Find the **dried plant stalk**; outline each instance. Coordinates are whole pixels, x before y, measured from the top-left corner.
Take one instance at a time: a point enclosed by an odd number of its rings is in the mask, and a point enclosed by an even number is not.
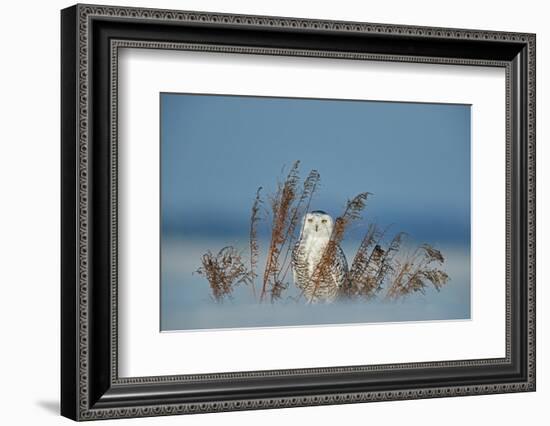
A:
[[[257,276],[256,272],[259,256],[259,245],[257,237],[257,226],[260,219],[259,213],[261,204],[263,202],[260,195],[262,189],[260,186],[256,193],[255,199],[251,209],[249,236],[250,264],[250,274],[252,278],[251,287],[254,300],[256,300],[256,285],[255,280]]]
[[[299,182],[299,161],[295,161],[283,184],[279,184],[277,192],[271,201],[272,213],[272,228],[271,237],[263,278],[262,289],[259,300],[263,302],[269,289],[269,283],[273,287],[278,280],[279,262],[280,251],[285,238],[285,232],[288,226],[289,212],[293,202],[296,197],[296,189]]]
[[[405,233],[399,233],[394,236],[387,249],[383,249],[381,245],[381,241],[386,231],[380,232],[375,225],[370,225],[369,230],[360,245],[350,269],[350,278],[349,289],[345,294],[351,297],[358,296],[369,299],[375,296],[383,287],[389,272],[393,271],[394,265],[394,255],[399,249]]]
[[[416,249],[413,254],[403,261],[396,261],[396,266],[393,280],[388,288],[386,295],[387,299],[393,299],[407,295],[416,292],[420,292],[424,293],[427,286],[431,283],[435,289],[439,291],[449,280],[448,274],[434,265],[442,265],[445,260],[440,251],[427,244],[423,244]]]
[[[201,275],[205,276],[209,282],[213,297],[216,302],[222,302],[226,297],[230,297],[236,285],[243,283],[249,284],[252,280],[252,275],[243,262],[240,254],[236,248],[229,246],[221,249],[216,256],[209,251],[202,256],[202,266],[196,272]]]
[[[394,271],[394,256],[399,250],[402,243],[403,239],[406,234],[403,232],[399,232],[401,233],[396,234],[390,243],[387,250],[383,254],[377,274],[375,279],[379,284],[377,290],[380,290],[383,282],[384,282],[388,274]]]
[[[288,283],[281,281],[276,281],[273,285],[270,291],[271,295],[271,299],[272,303],[273,301],[281,299],[284,291],[288,288]]]
[[[361,218],[361,214],[365,207],[367,199],[370,194],[368,191],[357,195],[346,203],[346,207],[343,214],[336,218],[331,240],[338,244],[343,240],[346,228],[351,222]]]
[[[373,275],[377,269],[377,265],[380,258],[379,251],[380,247],[378,243],[382,236],[380,232],[375,224],[371,224],[362,240],[353,260],[350,269],[348,286],[344,289],[344,293],[348,298],[368,292],[367,288],[367,282]],[[368,285],[370,287],[370,282]]]

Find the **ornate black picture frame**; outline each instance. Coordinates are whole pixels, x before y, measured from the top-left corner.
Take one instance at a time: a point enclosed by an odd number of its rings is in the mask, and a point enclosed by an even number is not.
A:
[[[75,420],[84,420],[255,409],[529,391],[535,391],[535,34],[345,22],[84,5],[76,5],[61,11],[62,95],[62,182],[61,385],[61,414]],[[117,53],[120,47],[191,50],[350,59],[503,67],[506,71],[506,205],[506,354],[505,358],[419,363],[351,366],[328,366],[324,368],[152,377],[120,378],[118,374],[117,267]]]

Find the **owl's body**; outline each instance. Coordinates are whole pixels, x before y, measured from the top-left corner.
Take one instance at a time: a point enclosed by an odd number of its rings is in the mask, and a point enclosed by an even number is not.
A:
[[[318,267],[332,235],[333,221],[329,215],[321,211],[313,211],[304,217],[299,241],[295,244],[292,254],[292,264],[295,284],[303,293],[307,301],[313,303],[334,301],[348,278],[348,265],[343,251],[339,245],[337,246],[331,263],[326,274],[319,274]]]

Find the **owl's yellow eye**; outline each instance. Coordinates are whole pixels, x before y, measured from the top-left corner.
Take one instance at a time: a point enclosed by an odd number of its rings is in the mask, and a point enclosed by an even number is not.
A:
[[[313,220],[314,219],[310,218],[306,220],[310,223],[314,222],[313,221]]]
[[[322,223],[327,223],[327,219],[322,219]]]

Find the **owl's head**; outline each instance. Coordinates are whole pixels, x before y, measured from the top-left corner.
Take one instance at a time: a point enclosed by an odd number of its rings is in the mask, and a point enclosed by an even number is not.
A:
[[[302,228],[302,237],[309,238],[307,237],[324,238],[330,238],[332,233],[334,223],[332,217],[324,211],[317,210],[308,213],[304,216]]]

